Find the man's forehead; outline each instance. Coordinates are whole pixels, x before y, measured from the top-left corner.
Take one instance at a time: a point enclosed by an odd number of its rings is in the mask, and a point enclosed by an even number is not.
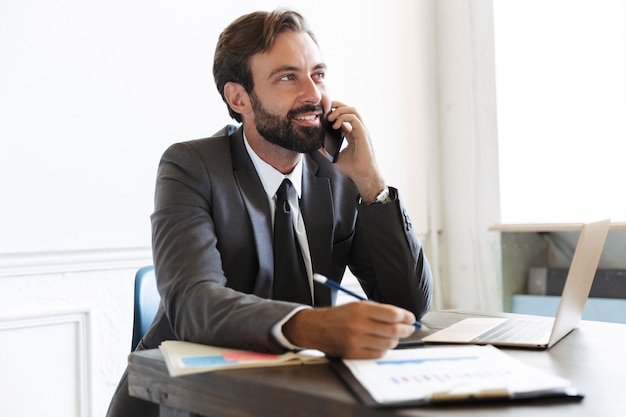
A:
[[[268,75],[281,70],[292,71],[302,70],[307,71],[319,68],[324,68],[327,66],[323,63],[321,52],[318,46],[312,38],[305,32],[284,32],[277,35],[273,44],[269,50],[255,54],[251,58],[250,63],[253,70],[257,69]]]

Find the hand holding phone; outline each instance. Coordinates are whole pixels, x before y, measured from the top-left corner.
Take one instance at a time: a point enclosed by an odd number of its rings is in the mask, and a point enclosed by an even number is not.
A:
[[[338,157],[343,141],[346,138],[342,129],[335,129],[332,127],[332,123],[325,119],[324,124],[326,131],[326,135],[324,141],[324,152],[327,158],[333,163],[335,163]]]

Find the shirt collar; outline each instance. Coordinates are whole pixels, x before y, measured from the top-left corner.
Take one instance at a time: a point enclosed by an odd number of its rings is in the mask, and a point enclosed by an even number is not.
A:
[[[252,160],[254,166],[259,176],[265,191],[269,199],[273,199],[275,194],[283,180],[287,178],[291,181],[296,191],[299,199],[301,196],[303,164],[303,158],[301,157],[295,167],[289,174],[285,175],[280,172],[260,158],[251,147],[248,142],[244,132],[243,136],[246,149]]]

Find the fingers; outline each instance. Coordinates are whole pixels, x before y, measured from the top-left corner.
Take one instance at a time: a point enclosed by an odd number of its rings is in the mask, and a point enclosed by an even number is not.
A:
[[[387,350],[395,347],[400,339],[413,334],[415,317],[412,313],[394,306],[364,301],[328,308],[318,308],[303,310],[292,317],[283,327],[283,333],[294,345],[321,350],[332,357],[353,358],[376,358],[382,356]]]
[[[354,108],[334,100],[331,104],[334,109],[327,117],[335,129],[342,128],[345,134],[347,145],[340,153],[335,167],[344,175],[350,178],[356,185],[360,195],[364,201],[372,202],[385,185],[385,181],[377,165],[371,139],[359,113]]]
[[[382,356],[386,351],[395,347],[401,338],[410,336],[416,330],[413,326],[416,317],[411,313],[395,306],[366,302],[348,304],[337,308],[344,308],[349,312],[351,319],[346,325],[345,333],[351,337],[345,345],[346,350],[345,357],[360,358],[374,358]]]
[[[343,103],[336,101],[332,101],[331,105],[333,109],[329,116],[329,120],[333,122],[342,116],[354,116],[361,123],[361,116],[354,107],[351,107]],[[336,128],[339,126],[335,126]]]
[[[372,303],[359,303],[358,307],[363,309],[369,320],[367,329],[364,329],[365,332],[378,337],[397,339],[406,337],[413,333],[415,318],[414,314],[408,311],[391,305]]]
[[[413,316],[412,313],[400,308],[388,304],[384,304],[367,301],[351,304],[348,306],[354,309],[356,314],[362,314],[373,321],[382,325],[400,323],[411,324],[410,317]]]
[[[362,121],[361,115],[358,112],[354,107],[350,107],[340,102],[333,101],[332,104],[333,111],[328,115],[328,119],[332,124],[333,128],[337,129],[342,128],[346,134],[351,133],[356,130],[365,132],[365,127]]]

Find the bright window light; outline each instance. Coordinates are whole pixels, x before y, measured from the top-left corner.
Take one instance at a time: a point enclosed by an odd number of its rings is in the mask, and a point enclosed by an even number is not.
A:
[[[518,0],[494,2],[497,107],[500,167],[501,221],[505,223],[577,222],[608,217],[615,221],[626,221],[626,24],[626,0]]]

